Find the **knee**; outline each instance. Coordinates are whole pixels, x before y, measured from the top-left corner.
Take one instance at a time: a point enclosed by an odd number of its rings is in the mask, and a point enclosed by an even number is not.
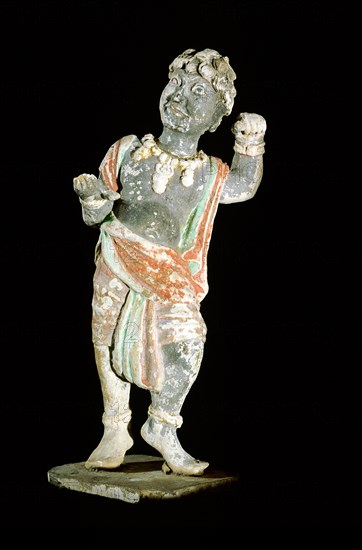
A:
[[[179,355],[185,367],[192,375],[196,376],[199,371],[203,355],[204,348],[204,344],[202,340],[198,339],[191,339],[193,340],[188,340],[178,343],[178,349]]]

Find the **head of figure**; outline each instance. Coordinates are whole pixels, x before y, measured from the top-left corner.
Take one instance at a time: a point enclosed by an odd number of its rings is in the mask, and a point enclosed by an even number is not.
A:
[[[220,124],[223,117],[229,115],[232,110],[236,93],[234,82],[236,75],[229,63],[229,59],[220,55],[217,51],[210,49],[199,51],[190,48],[177,57],[169,66],[169,81],[161,94],[160,105],[161,119],[165,127],[184,133],[202,134],[207,131],[214,132]]]

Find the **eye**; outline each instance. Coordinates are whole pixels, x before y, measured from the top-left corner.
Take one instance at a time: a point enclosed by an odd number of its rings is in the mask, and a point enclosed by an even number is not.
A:
[[[192,87],[192,91],[195,95],[202,96],[206,96],[207,94],[207,92],[204,86],[200,84],[196,84]]]
[[[179,86],[180,84],[180,83],[179,79],[175,76],[171,78],[170,83],[176,86]]]

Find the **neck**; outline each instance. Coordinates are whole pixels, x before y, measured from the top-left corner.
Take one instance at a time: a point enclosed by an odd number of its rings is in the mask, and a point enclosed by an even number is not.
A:
[[[198,137],[188,135],[172,130],[168,128],[164,128],[162,133],[157,140],[158,146],[164,151],[180,157],[189,158],[197,155]]]

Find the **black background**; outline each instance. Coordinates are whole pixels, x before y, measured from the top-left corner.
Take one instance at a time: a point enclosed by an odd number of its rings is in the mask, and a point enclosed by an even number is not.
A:
[[[328,31],[335,23],[334,14],[313,1],[132,3],[121,1],[3,2],[3,24],[11,30],[4,51],[2,94],[8,152],[3,161],[5,220],[3,232],[3,288],[5,305],[3,355],[4,380],[2,393],[4,526],[41,528],[164,527],[350,527],[358,525],[357,496],[361,489],[358,444],[361,417],[356,360],[349,354],[351,333],[343,340],[340,290],[349,278],[335,275],[344,270],[340,221],[344,205],[334,208],[337,187],[324,168],[336,160],[325,154],[326,129],[322,118],[329,101],[325,86],[326,68],[333,53]],[[213,48],[228,57],[237,75],[235,107],[216,132],[200,138],[201,149],[231,162],[233,141],[230,129],[237,113],[245,111],[261,113],[268,122],[263,182],[252,201],[219,207],[209,253],[209,292],[201,307],[209,331],[201,371],[181,411],[185,420],[178,436],[186,450],[216,467],[241,476],[235,491],[177,501],[131,504],[56,488],[47,482],[47,471],[53,466],[86,460],[102,436],[102,398],[93,357],[90,324],[94,247],[99,233],[83,224],[79,202],[72,188],[72,178],[83,172],[95,173],[109,146],[125,134],[161,133],[158,100],[167,79],[167,67],[177,54],[188,48]],[[149,404],[148,392],[133,387],[132,400],[135,453],[155,454],[138,435]]]

